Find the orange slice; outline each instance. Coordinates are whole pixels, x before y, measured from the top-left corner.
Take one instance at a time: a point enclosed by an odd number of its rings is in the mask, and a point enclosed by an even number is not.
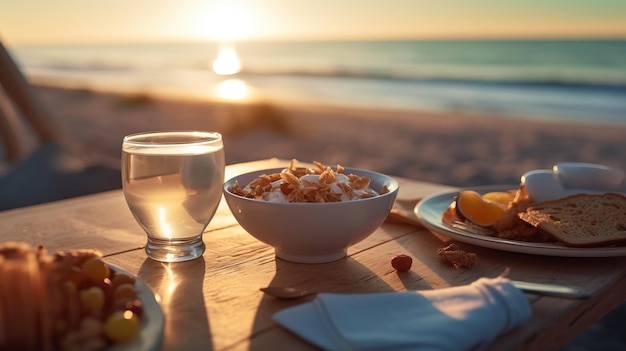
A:
[[[477,192],[468,190],[459,192],[456,198],[456,210],[459,216],[462,218],[480,226],[488,227],[494,224],[498,220],[504,216],[506,209],[500,204],[494,201],[486,200]]]
[[[489,192],[487,193],[482,195],[483,200],[494,202],[501,205],[506,209],[508,206],[509,202],[513,200],[514,196],[514,193],[510,192]]]

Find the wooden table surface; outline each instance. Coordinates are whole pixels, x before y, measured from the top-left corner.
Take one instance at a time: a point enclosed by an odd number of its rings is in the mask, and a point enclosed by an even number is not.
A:
[[[319,291],[364,293],[446,288],[469,283],[481,277],[496,277],[509,266],[511,279],[575,285],[594,293],[588,299],[569,299],[526,295],[532,305],[532,320],[506,335],[500,336],[490,347],[494,350],[556,350],[626,299],[626,257],[590,258],[549,257],[505,252],[458,243],[461,248],[477,253],[479,261],[469,269],[456,269],[440,261],[435,251],[452,241],[419,227],[394,223],[384,223],[374,234],[349,249],[347,258],[327,264],[298,264],[276,259],[272,248],[256,240],[240,227],[223,201],[204,235],[207,249],[202,258],[189,262],[165,264],[148,259],[144,251],[145,235],[130,213],[120,190],[56,202],[0,212],[0,241],[23,241],[34,245],[43,244],[50,252],[82,248],[95,248],[102,251],[107,262],[138,276],[161,298],[161,304],[166,320],[162,350],[272,350],[277,348],[291,350],[316,350],[313,346],[278,326],[270,319],[273,313],[301,302],[279,300],[263,295],[258,288],[273,285],[293,286]],[[440,185],[399,178],[400,187],[399,199],[413,199],[453,188]],[[253,170],[283,166],[287,161],[270,159],[228,166],[227,177]],[[410,272],[398,273],[390,266],[390,258],[402,252],[415,258]]]

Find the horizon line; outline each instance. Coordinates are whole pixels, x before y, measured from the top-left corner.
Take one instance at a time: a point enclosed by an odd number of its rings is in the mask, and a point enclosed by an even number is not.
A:
[[[212,38],[203,39],[199,38],[174,37],[168,38],[156,38],[110,39],[93,41],[71,40],[66,41],[62,40],[56,41],[25,41],[11,42],[11,40],[6,40],[0,34],[0,42],[8,43],[12,46],[52,45],[121,45],[174,44],[209,43],[279,43],[310,42],[383,42],[422,41],[426,42],[433,41],[449,42],[458,41],[555,41],[614,40],[626,40],[626,34],[619,34],[617,35],[589,35],[567,36],[533,36],[471,37],[382,37],[360,38],[302,38],[289,37],[279,38],[275,37],[269,38],[252,38],[228,40],[223,40]]]

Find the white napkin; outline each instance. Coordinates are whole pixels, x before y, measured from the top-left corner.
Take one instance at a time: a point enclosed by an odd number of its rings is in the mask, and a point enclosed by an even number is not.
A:
[[[530,306],[524,294],[503,277],[491,279],[482,278],[469,285],[435,290],[392,293],[354,294],[319,294],[315,300],[275,313],[273,319],[279,324],[308,341],[326,350],[472,350],[485,348],[499,335],[512,329],[528,320],[531,314]]]

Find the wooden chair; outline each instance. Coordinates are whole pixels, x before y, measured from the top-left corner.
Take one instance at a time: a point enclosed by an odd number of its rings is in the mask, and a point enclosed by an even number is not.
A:
[[[0,174],[0,210],[4,210],[120,188],[121,184],[120,170],[97,164],[88,164],[79,168],[65,166],[63,161],[72,157],[72,142],[53,121],[50,117],[51,111],[45,108],[4,45],[0,42],[0,133],[2,152],[0,160],[3,164],[3,174]]]

